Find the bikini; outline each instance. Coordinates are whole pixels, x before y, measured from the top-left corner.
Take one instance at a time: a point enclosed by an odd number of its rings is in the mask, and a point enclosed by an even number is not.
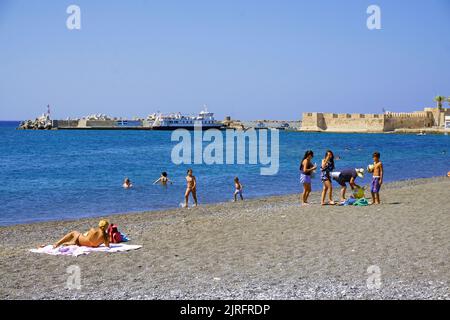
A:
[[[310,184],[311,182],[311,176],[312,172],[310,171],[306,173],[303,170],[303,164],[301,164],[300,166],[300,170],[301,174],[300,177],[300,182],[303,184]],[[311,169],[313,166],[310,162],[308,168],[309,169]]]
[[[332,162],[328,161],[326,164],[325,168],[321,168],[321,178],[322,182],[329,181],[331,181],[330,172],[334,170],[334,166]]]

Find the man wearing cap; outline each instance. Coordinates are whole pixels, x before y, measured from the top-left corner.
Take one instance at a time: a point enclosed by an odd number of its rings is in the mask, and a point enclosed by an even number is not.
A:
[[[361,188],[355,182],[355,181],[357,177],[364,178],[364,169],[345,169],[340,172],[332,172],[331,175],[334,181],[335,180],[340,186],[341,184],[341,201],[345,201],[345,195],[347,187],[348,182],[352,190],[356,189],[354,188]]]

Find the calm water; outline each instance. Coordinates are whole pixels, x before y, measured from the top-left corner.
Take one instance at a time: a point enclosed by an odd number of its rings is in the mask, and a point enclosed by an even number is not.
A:
[[[52,220],[80,218],[108,214],[178,207],[182,201],[185,188],[185,172],[188,166],[183,165],[177,166],[171,163],[171,150],[176,143],[170,141],[171,132],[119,131],[16,131],[17,123],[0,122],[0,171],[3,181],[0,185],[0,200],[2,207],[0,214],[0,225]],[[261,176],[257,165],[192,165],[197,178],[200,204],[230,200],[234,191],[233,178],[238,175],[245,187],[245,197],[252,197],[296,193],[300,191],[298,167],[300,159],[306,149],[313,149],[316,154],[315,162],[319,163],[326,149],[330,148],[343,159],[336,162],[337,169],[349,167],[365,167],[372,162],[371,155],[374,150],[380,150],[385,167],[386,181],[435,176],[441,176],[450,170],[450,136],[434,136],[367,134],[328,134],[280,132],[280,170],[276,176]],[[175,184],[166,188],[152,184],[162,171],[167,171]],[[130,177],[136,188],[126,191],[120,187],[125,176]],[[313,189],[318,190],[320,186],[319,174],[313,182]],[[363,180],[369,182],[370,176]]]

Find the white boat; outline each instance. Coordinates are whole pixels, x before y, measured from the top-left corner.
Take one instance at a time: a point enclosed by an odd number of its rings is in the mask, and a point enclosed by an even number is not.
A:
[[[216,121],[213,113],[209,112],[205,106],[204,110],[200,112],[197,116],[187,116],[180,113],[175,113],[166,115],[160,114],[153,114],[148,117],[147,120],[150,124],[151,128],[155,130],[173,130],[181,128],[193,130],[196,126],[205,129],[215,128],[219,129],[223,126],[221,122]]]

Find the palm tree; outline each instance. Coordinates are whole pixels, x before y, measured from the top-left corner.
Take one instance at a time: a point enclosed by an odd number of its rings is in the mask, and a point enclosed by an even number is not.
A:
[[[440,110],[442,107],[443,102],[447,100],[447,98],[443,96],[436,96],[434,99],[434,100],[437,104],[437,106]]]
[[[447,97],[446,101],[449,105],[450,107],[450,97]]]

